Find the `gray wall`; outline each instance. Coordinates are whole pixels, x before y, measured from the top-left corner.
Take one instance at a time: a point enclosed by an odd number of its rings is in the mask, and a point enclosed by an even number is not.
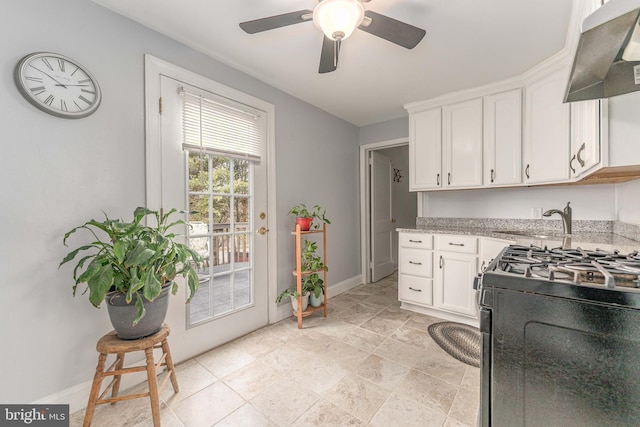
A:
[[[333,222],[329,232],[330,264],[329,285],[360,275],[358,160],[359,132],[358,128],[86,0],[4,0],[0,21],[0,71],[2,132],[0,166],[3,206],[0,215],[3,282],[0,303],[0,335],[3,339],[0,362],[3,369],[0,403],[27,403],[91,379],[97,359],[95,341],[110,328],[105,309],[93,309],[85,296],[71,297],[71,268],[56,268],[67,251],[61,244],[64,232],[92,217],[99,217],[101,209],[115,217],[129,217],[134,207],[145,204],[143,54],[148,53],[276,105],[277,198],[279,255],[278,274],[281,289],[290,284],[293,264],[292,218],[287,215],[291,203],[303,201],[325,205]],[[37,51],[54,51],[78,60],[96,76],[103,90],[103,104],[93,116],[78,120],[59,119],[35,109],[19,94],[13,81],[14,67],[23,55]]]
[[[405,138],[408,140],[409,132],[408,116],[379,123],[365,126],[361,128],[359,133],[360,145],[363,145],[378,142],[388,141],[396,139]]]

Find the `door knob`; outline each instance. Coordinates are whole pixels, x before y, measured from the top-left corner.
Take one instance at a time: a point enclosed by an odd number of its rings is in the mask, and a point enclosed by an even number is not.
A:
[[[269,230],[267,228],[263,227],[261,227],[261,228],[257,230],[257,233],[262,234],[260,235],[265,235]]]

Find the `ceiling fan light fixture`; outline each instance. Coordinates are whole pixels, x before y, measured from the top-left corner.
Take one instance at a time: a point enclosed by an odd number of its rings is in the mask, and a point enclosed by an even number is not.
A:
[[[343,40],[349,37],[352,33],[361,23],[364,17],[364,8],[359,0],[322,0],[316,7],[313,12],[313,20],[315,25],[329,38],[333,40]]]

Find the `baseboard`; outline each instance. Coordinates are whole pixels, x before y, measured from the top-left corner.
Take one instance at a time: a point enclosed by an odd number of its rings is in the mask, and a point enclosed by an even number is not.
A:
[[[328,300],[355,287],[362,284],[362,275],[358,275],[338,283],[328,286]],[[276,319],[274,323],[287,318],[292,315],[291,304],[284,304],[277,307]]]

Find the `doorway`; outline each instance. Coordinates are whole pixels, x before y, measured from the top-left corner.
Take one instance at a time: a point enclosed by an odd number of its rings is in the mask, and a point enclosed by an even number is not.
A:
[[[396,228],[414,228],[418,210],[418,194],[409,192],[408,179],[409,160],[408,155],[408,140],[404,138],[364,145],[360,147],[361,178],[361,234],[363,283],[370,283],[381,279],[397,269],[398,234]]]
[[[270,162],[273,152],[274,109],[272,105],[150,56],[146,56],[147,140],[147,206],[178,207],[186,211],[184,220],[191,226],[184,230],[186,241],[205,258],[208,267],[199,273],[200,289],[190,304],[185,304],[186,296],[170,304],[167,323],[171,325],[172,341],[177,342],[174,359],[178,361],[194,356],[266,325],[273,310],[269,302],[275,291],[275,272],[269,265],[276,265],[275,234],[268,234],[268,228],[275,228],[275,211],[268,199],[275,181]],[[200,149],[192,150],[186,138],[189,129],[184,122],[188,108],[188,100],[192,95],[201,100],[199,117],[208,118],[214,107],[222,109],[231,99],[240,106],[232,110],[236,116],[241,113],[257,123],[260,136],[255,155],[240,156],[234,152],[211,151],[209,145],[201,145]],[[216,105],[205,108],[203,99]],[[229,148],[234,140],[226,140]],[[228,114],[214,117],[233,117]],[[208,128],[200,124],[201,131]]]

